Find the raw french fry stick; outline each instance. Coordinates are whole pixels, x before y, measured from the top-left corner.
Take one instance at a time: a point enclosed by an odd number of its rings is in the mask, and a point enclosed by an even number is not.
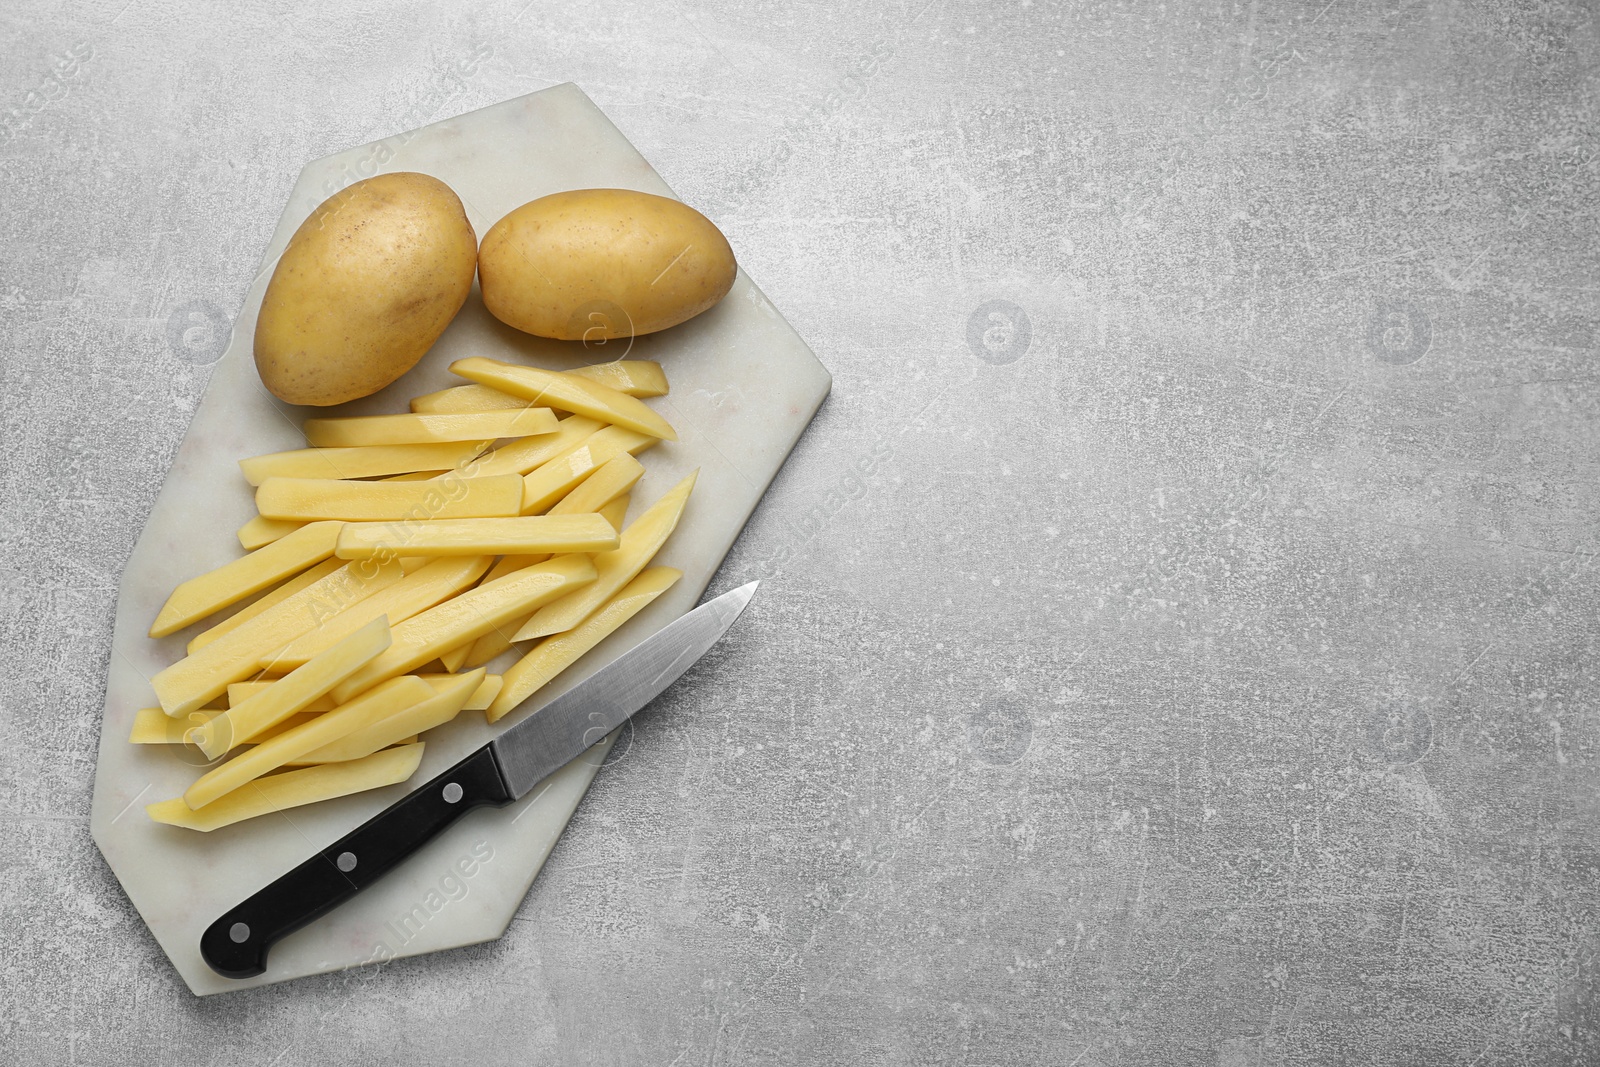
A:
[[[684,479],[624,530],[619,548],[595,557],[596,581],[539,609],[526,624],[515,633],[512,640],[527,640],[571,629],[636,576],[647,565],[676,527],[697,478],[698,470]]]
[[[482,442],[469,441],[419,444],[329,448],[311,448],[279,452],[241,460],[238,464],[250,485],[258,485],[268,477],[294,477],[328,479],[353,479],[451,470],[464,465],[482,450]]]
[[[488,674],[479,688],[469,699],[463,710],[486,710],[491,704],[503,686],[503,676],[496,674]]]
[[[521,439],[500,447],[480,457],[461,471],[464,475],[475,478],[506,474],[524,475],[538,466],[576,446],[603,426],[600,421],[583,416],[573,415],[561,421],[556,433]]]
[[[154,821],[205,832],[258,816],[409,780],[419,765],[425,746],[420,743],[378,752],[361,760],[327,764],[279,774],[250,783],[243,788],[197,811],[191,810],[181,797],[146,806],[147,815]]]
[[[451,682],[434,688],[433,696],[410,705],[384,718],[303,755],[299,759],[308,762],[328,762],[357,759],[402,741],[406,737],[423,733],[454,718],[482,683],[484,672],[480,670],[453,677]]]
[[[150,628],[149,635],[154,638],[165,636],[328,559],[333,553],[341,524],[334,522],[316,522],[303,527],[247,555],[178,585],[169,596]]]
[[[313,712],[309,710],[305,710],[293,714],[276,725],[256,734],[236,739],[236,744],[253,744],[260,743],[307,722],[313,721],[322,712]]]
[[[281,520],[271,520],[258,515],[245,523],[237,532],[238,540],[247,551],[252,551],[276,540],[301,527],[304,523]]]
[[[659,440],[615,425],[601,429],[578,445],[544,463],[523,478],[522,514],[537,514],[549,508],[610,460],[624,453],[638,453],[654,446]]]
[[[274,518],[306,520],[333,519],[356,521],[404,520],[416,522],[447,518],[476,517],[512,517],[521,513],[522,478],[509,474],[500,476],[468,477],[453,475],[422,482],[378,482],[319,479],[267,478],[256,491],[256,504],[263,515]]]
[[[294,768],[315,765],[343,763],[347,760],[321,758],[317,751],[287,762],[284,766],[288,768]],[[395,741],[389,746],[379,746],[385,748],[419,743],[419,737],[413,734]],[[330,752],[336,751],[335,746],[327,746]]]
[[[668,383],[659,363],[651,361],[631,361],[623,360],[570,369],[559,373],[581,376],[635,397],[650,397],[668,394]],[[446,389],[414,398],[410,405],[412,412],[460,412],[493,410],[526,406],[529,401],[487,386],[473,384]]]
[[[544,434],[556,431],[558,419],[550,409],[542,407],[520,407],[515,409],[445,414],[401,414],[307,419],[303,426],[308,444],[315,448],[390,446],[453,442],[488,442],[498,439]]]
[[[509,364],[481,357],[472,357],[451,363],[450,371],[473,381],[539,403],[543,403],[666,440],[676,440],[676,434],[666,420],[638,399],[588,379],[524,365]]]
[[[186,647],[186,653],[191,654],[293,594],[346,565],[346,560],[329,559],[283,583],[214,625],[191,638]]]
[[[595,569],[586,555],[567,555],[517,572],[464,593],[395,626],[391,648],[334,689],[335,699],[344,701],[372,685],[420,667],[443,653],[475,639],[495,626],[533,609],[594,578]]]
[[[553,515],[597,512],[607,504],[629,492],[645,472],[643,465],[629,452],[623,451],[603,463],[549,509],[547,513]]]
[[[169,718],[158,708],[144,708],[137,711],[129,740],[135,744],[188,744],[188,732],[223,713],[221,709],[202,709],[190,713],[182,719]],[[309,720],[324,709],[319,701],[256,737],[239,738],[236,743],[247,743],[268,737],[275,733]]]
[[[457,669],[482,666],[513,646],[512,636],[531,619],[531,615],[518,618],[496,627],[478,638],[471,644]]]
[[[423,481],[430,480],[446,473],[444,470],[428,470],[389,476],[379,480],[388,481]]]
[[[341,568],[289,596],[248,621],[156,674],[151,681],[159,702],[169,716],[180,717],[222,694],[230,683],[241,681],[255,673],[261,655],[288,642],[315,625],[321,618],[399,581],[404,574],[397,563],[380,564],[375,561],[357,561]]]
[[[493,723],[513,709],[668,589],[681,577],[681,571],[667,567],[653,567],[642,572],[575,628],[541,641],[526,655],[504,673],[502,687],[486,713],[488,721]]]
[[[383,522],[345,523],[335,550],[339,558],[358,559],[395,554],[402,550],[430,556],[470,556],[488,554],[552,554],[572,552],[601,552],[616,547],[617,533],[602,516],[591,514],[443,520],[401,526]]]
[[[415,397],[409,403],[410,410],[415,413],[466,413],[530,407],[530,401],[484,386],[470,384],[445,389]]]
[[[276,684],[276,680],[253,680],[230,684],[227,690],[229,706],[236,706],[253,696]],[[336,705],[331,696],[325,696],[313,702],[304,709],[304,713],[319,713],[332,710]]]
[[[255,745],[202,775],[182,796],[189,808],[197,810],[255,779],[348,734],[389,716],[402,708],[434,696],[433,688],[417,679],[406,677],[393,680],[301,726]]]
[[[665,395],[669,392],[668,381],[660,364],[654,361],[619,360],[573,368],[563,373],[584,377],[634,397],[649,397]]]
[[[625,515],[629,505],[630,499],[628,495],[624,495],[613,500],[602,506],[597,513],[609,523],[619,534],[624,526]]]
[[[262,668],[293,669],[380,616],[387,616],[392,627],[471,587],[487,570],[492,556],[485,556],[434,560],[407,575],[395,584],[327,618],[283,647],[269,652],[261,658]]]
[[[463,706],[463,710],[485,710],[500,690],[502,683],[502,676],[495,674],[486,674]],[[454,674],[420,674],[416,676],[428,682],[437,689],[442,689],[451,684],[457,678],[463,676]]]
[[[508,574],[545,562],[551,557],[547,554],[531,554],[529,555],[509,555],[501,557],[488,571],[483,580],[483,584],[499,579]]]
[[[391,645],[390,628],[387,618],[380,616],[286,675],[283,679],[193,731],[192,740],[210,758],[219,758],[235,745],[235,739],[257,735],[281,722],[331,691],[334,686],[374,659]]]
[[[439,657],[439,661],[446,671],[452,674],[459,672],[463,665],[475,642],[467,642],[443,653]]]
[[[160,708],[144,708],[136,712],[130,733],[129,742],[135,744],[185,744],[187,732],[221,714],[222,710],[197,710],[180,719],[169,718]]]

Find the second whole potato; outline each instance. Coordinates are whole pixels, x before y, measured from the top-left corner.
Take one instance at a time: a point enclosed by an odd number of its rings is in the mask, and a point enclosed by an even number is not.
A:
[[[718,303],[731,289],[738,266],[723,234],[703,214],[674,199],[623,189],[585,189],[552,194],[523,205],[500,220],[484,236],[478,255],[480,289],[487,309],[507,325],[541,337],[592,342],[653,333],[688,320]]]

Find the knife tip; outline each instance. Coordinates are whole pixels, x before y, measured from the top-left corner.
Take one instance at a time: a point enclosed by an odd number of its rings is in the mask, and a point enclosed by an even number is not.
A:
[[[735,617],[744,610],[760,584],[760,580],[754,580],[734,589],[724,593],[716,599],[735,611]]]

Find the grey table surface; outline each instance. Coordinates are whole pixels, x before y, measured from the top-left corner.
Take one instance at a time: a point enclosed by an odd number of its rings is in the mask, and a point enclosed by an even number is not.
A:
[[[1389,0],[817,4],[812,2],[248,5],[22,0],[0,8],[0,328],[3,422],[0,744],[0,1060],[10,1063],[317,1064],[353,1063],[1572,1064],[1600,1062],[1596,500],[1600,42],[1590,4]],[[745,623],[635,730],[624,756],[603,773],[502,941],[392,965],[375,983],[316,978],[202,1001],[186,993],[88,838],[87,817],[117,578],[208,377],[208,332],[236,312],[296,173],[308,159],[570,79],[590,93],[683,197],[721,224],[747,269],[834,372],[835,390],[726,563],[716,587],[770,577]]]

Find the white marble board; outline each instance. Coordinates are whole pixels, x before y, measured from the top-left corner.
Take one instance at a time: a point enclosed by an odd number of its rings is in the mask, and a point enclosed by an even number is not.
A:
[[[273,265],[302,219],[336,189],[377,173],[405,170],[434,174],[458,192],[479,237],[503,214],[537,196],[572,188],[623,187],[672,196],[659,176],[579,88],[568,83],[312,162],[302,172],[199,408],[121,580],[91,821],[91,834],[147,924],[193,993],[203,995],[352,967],[367,978],[386,960],[491,940],[502,934],[604,758],[596,749],[510,809],[475,811],[374,887],[273,947],[266,974],[243,982],[218,977],[197,952],[200,933],[216,916],[693,606],[830,387],[829,373],[742,271],[730,295],[712,311],[663,333],[595,348],[527,337],[490,318],[475,291],[458,317],[418,367],[376,396],[325,412],[351,414],[404,411],[411,396],[461,382],[445,369],[453,359],[477,354],[559,368],[621,357],[659,359],[669,375],[671,395],[649,401],[673,423],[681,438],[644,454],[647,475],[635,490],[633,514],[697,466],[700,480],[680,527],[657,560],[685,571],[677,585],[518,712],[491,728],[472,712],[429,736],[424,763],[410,783],[250,821],[206,834],[150,823],[144,805],[180,794],[200,771],[166,746],[134,746],[127,741],[135,710],[156,703],[147,678],[179,657],[193,629],[156,641],[144,634],[173,585],[242,554],[234,531],[253,514],[252,493],[236,467],[239,458],[303,445],[298,423],[310,412],[280,403],[260,386],[251,354],[256,314]]]

